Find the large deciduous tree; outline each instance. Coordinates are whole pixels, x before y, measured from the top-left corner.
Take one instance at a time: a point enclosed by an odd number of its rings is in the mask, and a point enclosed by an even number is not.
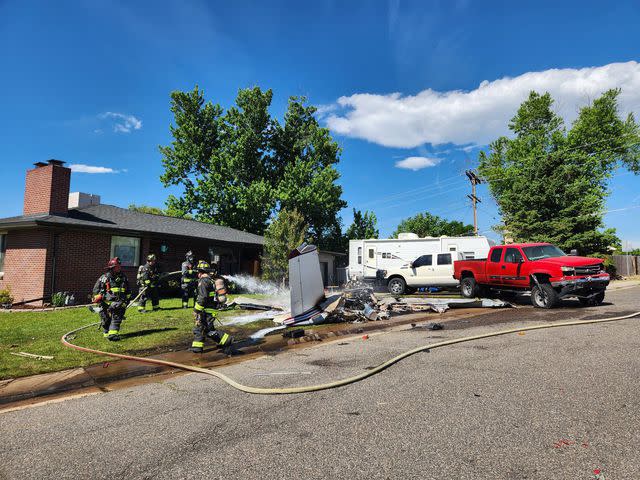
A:
[[[567,132],[563,121],[553,110],[553,100],[550,95],[531,92],[528,98],[520,107],[509,125],[514,138],[500,137],[490,145],[489,154],[480,153],[479,172],[485,178],[502,214],[505,231],[517,241],[550,241],[567,250],[575,248],[586,254],[607,251],[608,247],[619,243],[613,229],[604,229],[603,217],[610,178],[617,165],[624,165],[636,173],[640,172],[640,155],[638,127],[632,115],[623,120],[618,113],[617,99],[620,90],[610,90],[580,110],[578,117]]]
[[[402,220],[390,238],[397,238],[400,233],[407,232],[411,232],[416,234],[420,237],[435,236],[433,237],[444,236],[459,236],[472,235],[474,230],[472,225],[465,224],[460,221],[450,221],[435,215],[426,212],[420,213],[412,217]]]
[[[353,221],[346,232],[347,239],[370,239],[379,237],[379,232],[377,226],[377,218],[374,212],[367,211],[363,212],[354,208],[353,211]]]
[[[322,245],[341,233],[338,212],[347,205],[341,198],[342,188],[336,183],[340,176],[335,167],[339,160],[340,149],[332,139],[328,130],[320,127],[314,115],[316,108],[305,104],[305,98],[291,97],[282,124],[270,116],[269,109],[272,98],[271,90],[263,91],[257,87],[239,91],[235,105],[225,112],[220,106],[205,101],[204,93],[197,86],[192,92],[173,92],[170,98],[175,124],[170,127],[174,140],[170,146],[160,146],[165,171],[161,178],[165,186],[176,185],[183,188],[181,197],[169,196],[168,205],[175,210],[194,214],[197,219],[260,234],[264,233],[271,215],[282,209],[296,210],[303,216],[313,240]]]

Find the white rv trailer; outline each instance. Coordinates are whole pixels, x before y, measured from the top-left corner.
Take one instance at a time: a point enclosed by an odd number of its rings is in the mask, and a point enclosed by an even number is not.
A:
[[[376,278],[377,270],[390,270],[394,268],[399,268],[415,260],[422,255],[449,252],[461,252],[465,259],[486,258],[490,247],[495,243],[484,236],[446,237],[429,237],[421,238],[413,233],[401,233],[397,239],[375,239],[349,240],[349,265],[348,270],[349,278]]]

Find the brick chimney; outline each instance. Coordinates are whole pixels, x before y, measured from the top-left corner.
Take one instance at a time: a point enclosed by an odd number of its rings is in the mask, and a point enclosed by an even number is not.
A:
[[[38,162],[34,164],[35,168],[27,171],[26,176],[26,180],[23,211],[24,215],[45,214],[50,214],[67,215],[68,211],[68,201],[70,189],[70,182],[71,170],[63,165],[65,162],[52,159],[47,162]]]

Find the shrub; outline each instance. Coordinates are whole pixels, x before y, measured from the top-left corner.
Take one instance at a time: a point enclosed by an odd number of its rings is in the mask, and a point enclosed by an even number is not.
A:
[[[58,292],[54,294],[53,294],[51,299],[51,303],[53,307],[61,307],[65,306],[65,300],[66,296],[64,292]]]
[[[603,259],[603,263],[606,271],[612,278],[618,278],[617,271],[616,267],[611,255],[603,254],[590,254],[589,257],[599,258]]]
[[[14,299],[11,295],[10,293],[10,289],[6,288],[8,289],[4,289],[0,290],[0,305],[3,306],[9,306],[13,303]]]

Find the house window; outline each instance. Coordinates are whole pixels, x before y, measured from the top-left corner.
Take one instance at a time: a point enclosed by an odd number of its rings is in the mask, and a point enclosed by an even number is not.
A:
[[[119,257],[123,266],[139,266],[140,250],[140,238],[132,237],[112,236],[111,243],[111,257]]]
[[[358,247],[358,264],[362,264],[362,247]]]
[[[4,260],[6,252],[6,239],[7,235],[5,234],[0,234],[0,278],[1,280],[4,269]]]
[[[444,254],[438,254],[437,259],[437,264],[440,265],[451,265],[452,263],[451,253],[446,253]]]

